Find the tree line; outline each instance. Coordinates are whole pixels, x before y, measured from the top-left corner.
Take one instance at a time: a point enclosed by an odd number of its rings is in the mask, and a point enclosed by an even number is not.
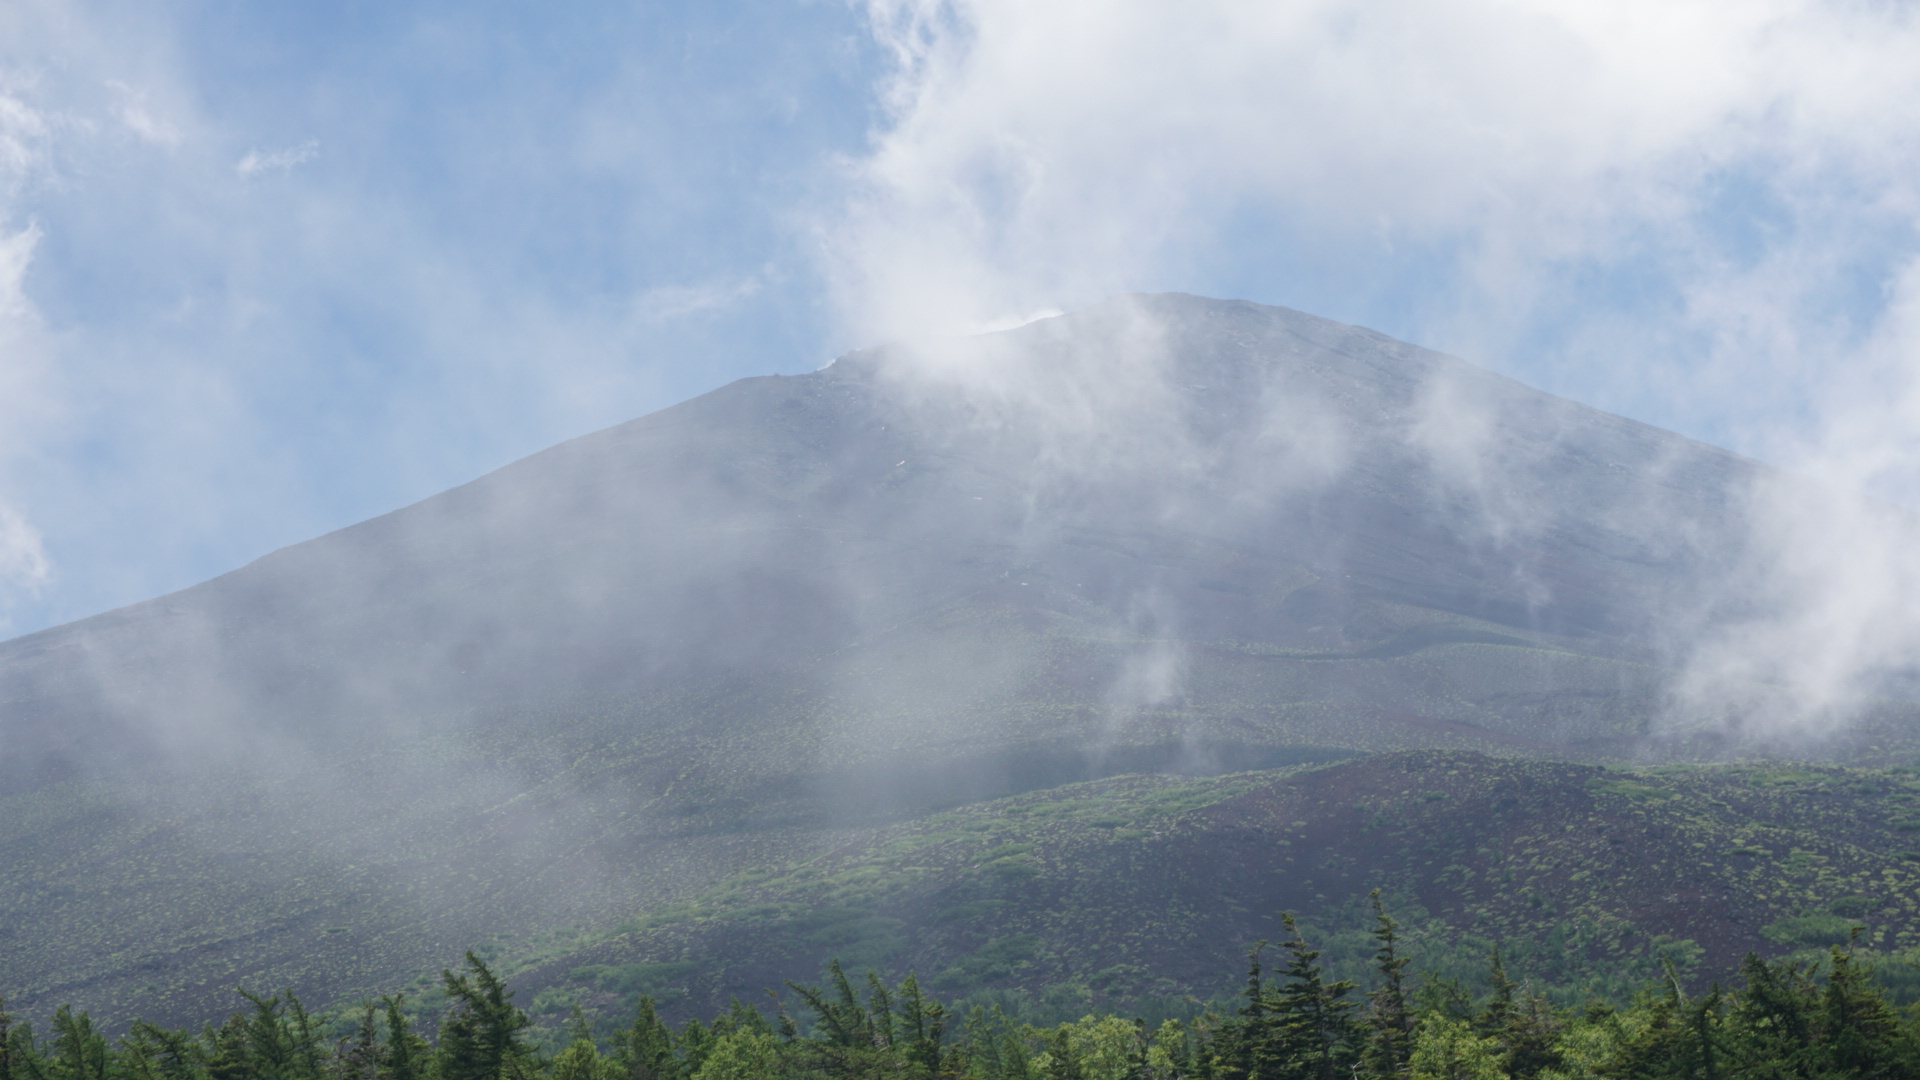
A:
[[[1374,987],[1363,994],[1351,980],[1331,981],[1291,915],[1271,961],[1266,941],[1250,949],[1245,988],[1237,1000],[1194,1018],[1160,1023],[1100,1014],[1046,1028],[1019,1023],[999,1008],[974,1008],[961,1018],[925,993],[911,974],[893,987],[872,973],[858,983],[835,961],[820,987],[790,983],[791,999],[774,998],[770,1013],[737,1001],[709,1022],[693,1020],[675,1028],[644,997],[628,1025],[602,1040],[577,1007],[556,1053],[541,1049],[529,1036],[531,1022],[497,974],[470,952],[463,970],[442,972],[448,1003],[430,1039],[420,1031],[397,994],[361,1004],[346,1036],[331,1039],[295,995],[241,992],[246,1007],[196,1033],[140,1022],[110,1041],[84,1013],[60,1007],[45,1038],[0,1008],[0,1080],[928,1080],[1847,1080],[1920,1080],[1920,1013],[1890,1003],[1849,944],[1818,962],[1748,958],[1729,985],[1690,995],[1673,969],[1627,1006],[1558,1007],[1508,975],[1497,948],[1489,959],[1489,990],[1475,996],[1454,980],[1420,975],[1399,951],[1398,924],[1373,896]]]

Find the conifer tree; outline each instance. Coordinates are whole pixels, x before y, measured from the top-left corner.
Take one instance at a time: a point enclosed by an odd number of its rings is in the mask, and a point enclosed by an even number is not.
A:
[[[834,994],[830,999],[818,989],[788,983],[814,1013],[823,1030],[827,1045],[844,1049],[872,1047],[875,1042],[873,1017],[860,1002],[839,960],[830,961],[828,969]]]
[[[457,976],[450,970],[443,971],[443,981],[452,1003],[441,1027],[441,1039],[437,1058],[438,1080],[517,1080],[525,1074],[530,1051],[520,1033],[531,1024],[525,1014],[511,1003],[512,993],[473,952],[466,954],[468,971]]]
[[[1413,1045],[1414,1021],[1404,987],[1405,971],[1411,962],[1410,958],[1399,956],[1397,950],[1397,921],[1387,914],[1380,898],[1380,890],[1375,889],[1370,895],[1376,925],[1372,933],[1378,945],[1375,955],[1375,968],[1381,979],[1380,985],[1369,997],[1368,1023],[1373,1032],[1363,1056],[1367,1071],[1375,1077],[1387,1080],[1403,1076],[1407,1071]]]
[[[1846,947],[1832,947],[1827,978],[1814,1019],[1815,1034],[1822,1049],[1822,1063],[1829,1072],[1869,1080],[1909,1074],[1912,1070],[1895,1061],[1900,1024],[1873,982],[1871,969],[1855,961],[1852,949],[1860,931],[1855,930]]]
[[[88,1013],[84,1011],[76,1016],[68,1005],[62,1004],[53,1017],[54,1033],[52,1062],[56,1080],[107,1080],[109,1050],[105,1038],[96,1031]]]
[[[1502,1063],[1506,1072],[1516,1080],[1529,1080],[1548,1069],[1558,1068],[1563,1062],[1558,1046],[1564,1027],[1551,1005],[1546,999],[1527,990],[1522,996],[1523,1004],[1510,1009],[1508,1025],[1496,1038],[1503,1049]]]
[[[886,987],[874,971],[869,970],[867,976],[869,987],[869,1007],[871,1042],[876,1048],[891,1049],[895,1042],[895,1023],[891,996]]]
[[[380,1035],[376,1004],[367,1001],[363,1006],[360,1019],[353,1034],[341,1042],[335,1054],[334,1074],[337,1080],[379,1080],[387,1068],[386,1051]]]
[[[13,1080],[11,1038],[13,1017],[7,1012],[4,994],[0,994],[0,1080]]]
[[[8,1040],[9,1064],[13,1080],[50,1080],[41,1044],[37,1041],[31,1022],[22,1021],[14,1025]]]
[[[1130,1058],[1128,1062],[1127,1075],[1129,1079],[1138,1078],[1145,1080],[1151,1076],[1152,1061],[1150,1052],[1151,1048],[1152,1036],[1144,1017],[1136,1017],[1133,1022],[1134,1027]]]
[[[925,997],[914,974],[910,972],[900,986],[901,1041],[905,1043],[906,1058],[925,1069],[930,1076],[939,1072],[943,1063],[942,1043],[947,1023],[946,1009],[938,1002]]]
[[[1635,1010],[1641,1016],[1630,1037],[1621,1041],[1610,1058],[1597,1070],[1601,1076],[1621,1080],[1707,1080],[1710,1076],[1717,1080],[1722,1073],[1722,1039],[1718,1032],[1721,996],[1717,987],[1699,1002],[1689,1002],[1670,963],[1663,992],[1639,1002]]]
[[[1504,1034],[1512,1020],[1515,1009],[1514,998],[1517,987],[1506,972],[1500,947],[1496,943],[1491,951],[1489,966],[1490,995],[1473,1025],[1477,1035],[1497,1038]]]
[[[827,966],[833,993],[795,983],[788,984],[816,1016],[816,1037],[798,1043],[813,1065],[830,1075],[855,1076],[873,1068],[886,1057],[883,1040],[892,1023],[890,997],[873,974],[869,973],[870,985],[878,988],[878,992],[870,995],[871,1007],[863,1005],[837,958]]]
[[[963,1066],[966,1074],[979,1080],[1031,1080],[1027,1047],[1016,1025],[1006,1014],[1000,1005],[996,1004],[990,1009],[976,1007],[971,1011],[966,1025],[967,1039],[964,1053],[953,1056],[959,1060],[948,1060],[950,1065]]]
[[[1804,1075],[1814,1037],[1813,1014],[1818,994],[1808,972],[1799,964],[1785,961],[1770,964],[1750,952],[1743,962],[1740,973],[1742,986],[1731,1007],[1729,1025],[1737,1035],[1728,1049],[1738,1062],[1773,1062],[1788,1075]]]
[[[683,1056],[685,1073],[690,1076],[698,1073],[712,1047],[715,1040],[705,1025],[696,1018],[688,1021],[683,1027],[677,1040]]]
[[[282,993],[286,1004],[286,1024],[289,1044],[292,1049],[291,1075],[296,1080],[321,1080],[324,1051],[320,1035],[315,1029],[309,1014],[292,990],[288,989]]]
[[[122,1070],[135,1080],[197,1080],[201,1077],[199,1049],[190,1035],[185,1032],[168,1030],[141,1019],[134,1022],[127,1037],[122,1040]]]
[[[730,999],[726,1016],[732,1030],[769,1035],[773,1034],[773,1029],[765,1017],[758,1009],[748,1006],[735,995]]]
[[[1048,1060],[1044,1074],[1045,1080],[1087,1080],[1086,1073],[1071,1042],[1068,1026],[1063,1024],[1056,1029],[1048,1043]]]
[[[591,1025],[577,1001],[572,1007],[566,1027],[567,1046],[553,1061],[549,1070],[550,1080],[602,1080],[603,1060],[593,1038]]]
[[[241,1058],[242,1068],[256,1080],[299,1080],[295,1066],[295,1047],[282,1014],[283,1003],[278,996],[264,997],[242,988],[239,993],[251,1003],[254,1009],[243,1020],[244,1051]]]
[[[430,1049],[426,1043],[414,1030],[412,1020],[404,1012],[404,995],[393,995],[382,998],[385,1019],[386,1041],[383,1069],[380,1080],[422,1080],[430,1059]]]
[[[1411,1080],[1507,1080],[1506,1074],[1500,1069],[1498,1048],[1493,1038],[1477,1035],[1469,1022],[1440,1013],[1430,1013],[1421,1020],[1409,1066]]]
[[[964,1026],[965,1036],[964,1057],[968,1072],[980,1080],[1005,1080],[1006,1068],[1002,1060],[1000,1033],[991,1022],[989,1013],[984,1007],[974,1006],[968,1013]]]
[[[1717,985],[1711,989],[1710,993],[1689,1011],[1689,1025],[1700,1064],[1699,1072],[1700,1080],[1719,1080],[1721,1073],[1716,1030],[1720,1016],[1719,1007],[1722,995]]]
[[[1148,1073],[1151,1077],[1169,1076],[1178,1078],[1197,1077],[1202,1075],[1196,1066],[1194,1033],[1189,1026],[1176,1019],[1166,1019],[1154,1035],[1154,1051],[1150,1051],[1150,1060],[1158,1059],[1156,1066],[1164,1071],[1158,1074]]]
[[[1256,1080],[1271,1055],[1274,1038],[1271,1028],[1262,957],[1267,941],[1263,939],[1255,943],[1248,951],[1248,971],[1243,996],[1245,1000],[1234,1019],[1223,1025],[1215,1038],[1211,1056],[1213,1073],[1221,1080]]]
[[[1345,999],[1355,986],[1350,980],[1325,984],[1318,960],[1321,952],[1308,947],[1291,912],[1282,915],[1290,937],[1284,944],[1290,958],[1284,974],[1287,981],[1268,1007],[1277,1016],[1278,1052],[1273,1059],[1280,1068],[1272,1077],[1290,1076],[1314,1080],[1341,1080],[1349,1074],[1351,1064],[1358,1058],[1363,1037],[1352,1016],[1354,1002]],[[1263,1070],[1259,1080],[1268,1080],[1269,1074]]]
[[[1428,970],[1419,973],[1419,984],[1414,993],[1413,1010],[1418,1021],[1436,1015],[1470,1024],[1476,1015],[1472,996],[1457,978],[1437,976]]]
[[[627,1080],[680,1080],[679,1062],[675,1056],[674,1038],[671,1028],[658,1018],[654,999],[650,996],[643,996],[640,1001],[635,1021],[621,1036],[618,1057],[622,1063]]]
[[[206,1048],[206,1069],[210,1080],[250,1080],[255,1075],[248,1059],[247,1034],[247,1016],[243,1013],[234,1013],[222,1027],[215,1029],[209,1022],[202,1036],[202,1041]]]

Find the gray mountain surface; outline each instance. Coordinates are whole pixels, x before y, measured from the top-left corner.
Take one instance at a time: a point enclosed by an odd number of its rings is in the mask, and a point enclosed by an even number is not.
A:
[[[1206,773],[1430,746],[1591,760],[1633,757],[1660,716],[1669,666],[1701,627],[1731,611],[1721,571],[1748,558],[1742,501],[1766,469],[1730,453],[1544,394],[1449,357],[1287,309],[1173,295],[1128,297],[996,335],[857,351],[810,375],[747,379],[646,417],[565,443],[407,508],[284,550],[195,588],[0,645],[0,943],[16,943],[0,971],[29,1005],[89,993],[99,1008],[189,1009],[245,979],[341,992],[451,961],[476,938],[606,924],[773,859],[797,858],[904,815],[1096,776],[1151,770]]]

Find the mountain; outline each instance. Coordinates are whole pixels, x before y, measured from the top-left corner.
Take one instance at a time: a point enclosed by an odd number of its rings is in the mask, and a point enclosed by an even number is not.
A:
[[[1672,674],[1699,633],[1742,610],[1729,572],[1756,559],[1745,504],[1770,471],[1741,457],[1529,389],[1458,360],[1295,311],[1177,295],[1130,297],[995,335],[857,351],[808,376],[746,379],[667,410],[557,446],[424,502],[294,547],[182,592],[0,645],[0,979],[28,1009],[83,996],[102,1012],[195,1015],[241,980],[329,995],[375,989],[446,963],[491,934],[528,956],[696,896],[732,875],[789,866],[957,806],[1123,773],[1207,775],[1430,747],[1587,762],[1724,753],[1717,731],[1670,707]],[[1883,765],[1911,759],[1914,705],[1890,699],[1827,755]]]

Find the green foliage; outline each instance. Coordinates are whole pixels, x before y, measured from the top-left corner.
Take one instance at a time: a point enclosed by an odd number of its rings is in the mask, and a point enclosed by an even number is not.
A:
[[[618,965],[589,965],[573,969],[570,974],[573,979],[619,997],[624,1004],[635,1005],[642,996],[650,996],[657,1000],[664,996],[678,997],[685,993],[672,986],[698,970],[699,964],[687,962],[669,963],[638,963]]]
[[[1592,791],[1621,797],[1637,802],[1658,802],[1674,797],[1671,792],[1626,776],[1608,776],[1589,781],[1587,786]]]
[[[1764,927],[1761,932],[1766,939],[1778,945],[1799,947],[1832,945],[1844,942],[1860,927],[1859,923],[1835,914],[1818,913],[1777,921]]]
[[[1854,954],[1875,959],[1875,980],[1900,1003],[1919,999],[1920,871],[1892,823],[1910,818],[1920,779],[1911,773],[1765,764],[1627,770],[1421,751],[1342,764],[1211,778],[1129,776],[1054,788],[878,826],[829,851],[802,850],[617,922],[486,939],[474,956],[519,988],[534,1024],[520,1038],[554,1056],[572,1045],[559,1030],[572,1004],[624,1022],[647,996],[676,1022],[769,982],[817,971],[830,955],[893,980],[916,968],[936,990],[1047,1028],[1101,1011],[1188,1022],[1227,987],[1186,957],[1226,955],[1240,940],[1283,937],[1276,912],[1294,910],[1331,983],[1351,981],[1369,1016],[1382,981],[1364,899],[1376,887],[1394,903],[1398,958],[1473,995],[1489,991],[1485,957],[1497,941],[1511,977],[1563,1009],[1596,998],[1622,1006],[1669,962],[1691,989],[1750,950],[1803,957],[1865,927]],[[252,1012],[231,1030],[217,1020],[208,1065],[237,1080],[250,1059],[279,1053]],[[381,987],[369,973],[327,1013],[304,1021],[329,1041],[361,1039],[364,995]],[[128,1006],[87,960],[69,977],[30,980],[35,996],[58,984],[100,986],[110,1001],[91,1016],[109,1031],[127,1030]],[[408,989],[401,1017],[433,1026],[457,1001],[445,983],[395,981]],[[392,1045],[391,1024],[376,1016],[396,1080],[432,1080],[433,1061]],[[320,932],[357,919],[315,915],[314,985],[328,986],[337,936]],[[1728,916],[1703,933],[1688,922],[1697,897],[1724,897]],[[56,1001],[26,997],[47,1037]],[[107,821],[98,806],[74,805],[68,824]],[[238,922],[209,929],[206,946],[247,930]],[[157,1071],[170,1058],[157,1041],[148,1056]],[[287,1024],[297,1023],[285,999],[276,1008]],[[30,858],[0,868],[16,878]]]
[[[396,715],[314,739],[311,775],[201,764],[168,774],[67,782],[0,799],[0,900],[8,907],[7,973],[20,989],[15,1005],[50,1013],[56,987],[83,980],[97,996],[94,1015],[118,1026],[136,1014],[181,1019],[225,1004],[233,974],[346,1002],[394,988],[458,960],[446,943],[469,942],[501,973],[679,959],[680,953],[601,954],[628,932],[694,927],[748,908],[767,882],[738,880],[728,841],[751,833],[773,879],[867,839],[905,859],[963,827],[953,823],[916,831],[973,791],[875,783],[917,766],[930,781],[969,767],[991,792],[1054,789],[1052,797],[1002,802],[1025,822],[1140,842],[1172,820],[1234,793],[1224,781],[1156,780],[1151,798],[1057,790],[1089,775],[1077,748],[1119,737],[1104,768],[1126,773],[1176,764],[1189,740],[1232,768],[1321,762],[1436,745],[1496,750],[1546,721],[1597,742],[1633,733],[1632,709],[1659,674],[1634,663],[1540,647],[1471,619],[1371,600],[1357,638],[1320,647],[1237,641],[1191,642],[1187,701],[1117,724],[1101,684],[1083,673],[1117,670],[1143,643],[1122,626],[1087,612],[1039,611],[981,596],[902,624],[835,655],[837,680],[787,670],[686,680],[654,689],[488,704],[488,716]],[[995,683],[930,694],[929,657],[979,658]],[[1550,704],[1487,690],[1545,679],[1571,692]],[[1055,866],[1029,877],[977,869],[992,884],[1045,883]],[[686,896],[699,901],[636,912],[633,897]],[[1398,704],[1355,724],[1354,699]],[[1003,788],[1005,761],[1037,766]],[[475,779],[421,788],[421,776]],[[816,971],[822,957],[807,954],[794,971]],[[870,888],[861,903],[884,902],[886,889]],[[722,971],[734,961],[703,950]]]
[[[730,1032],[716,1040],[692,1080],[775,1080],[789,1072],[779,1043],[774,1036],[761,1032],[741,1030]]]
[[[1869,927],[1861,946],[1898,956],[1920,949],[1920,872],[1887,822],[1918,793],[1909,775],[1811,766],[1745,765],[1619,769],[1421,751],[1329,766],[1205,779],[1131,776],[1061,787],[931,815],[786,866],[766,865],[620,925],[618,934],[565,943],[594,963],[545,962],[541,979],[569,970],[573,979],[540,984],[535,1019],[552,1024],[571,1001],[629,1010],[642,989],[678,1011],[711,1007],[752,989],[729,980],[744,962],[784,977],[817,970],[830,955],[895,977],[917,967],[944,993],[974,995],[1000,989],[1025,998],[1019,1015],[1035,1022],[1072,1021],[1089,1007],[1138,1009],[1159,1019],[1187,1014],[1147,1003],[1222,992],[1172,960],[1183,954],[1222,954],[1244,939],[1282,936],[1274,912],[1293,909],[1334,977],[1374,989],[1373,942],[1357,925],[1370,889],[1396,899],[1403,953],[1421,970],[1483,989],[1486,951],[1498,940],[1514,976],[1563,1007],[1595,997],[1621,1005],[1670,961],[1691,986],[1697,971],[1733,966],[1746,950],[1793,951],[1840,941],[1854,922]],[[1675,894],[1727,897],[1729,917],[1703,935]],[[1085,988],[1084,1000],[1042,1002],[1050,986]],[[608,968],[669,974],[623,985]],[[654,967],[707,958],[699,968]]]
[[[871,972],[858,981],[834,961],[822,986],[788,984],[803,1011],[797,1019],[780,1009],[773,1020],[736,1000],[709,1022],[689,1021],[676,1032],[643,996],[629,1025],[603,1044],[583,1010],[572,1012],[560,1052],[543,1058],[522,1041],[528,1022],[497,975],[474,953],[461,973],[443,972],[448,1004],[434,1043],[415,1033],[397,996],[361,1003],[349,1032],[330,1047],[317,1038],[308,1012],[295,996],[242,993],[246,1008],[194,1035],[141,1022],[112,1042],[82,1013],[63,1006],[51,1017],[52,1039],[44,1043],[0,1009],[1,1080],[597,1080],[1219,1080],[1915,1080],[1920,1077],[1920,1018],[1895,1009],[1875,978],[1874,965],[1855,939],[1812,960],[1747,958],[1730,987],[1690,996],[1675,965],[1622,1009],[1595,1003],[1561,1009],[1511,977],[1500,949],[1487,956],[1480,994],[1418,968],[1400,953],[1401,928],[1377,894],[1370,899],[1377,987],[1360,1009],[1351,983],[1331,976],[1298,920],[1285,918],[1284,964],[1270,974],[1256,945],[1239,1007],[1159,1024],[1095,1010],[1049,1026],[1024,1025],[997,1006],[974,1008],[958,1028],[911,975],[893,985]]]
[[[14,1056],[12,1051],[13,1017],[7,1010],[4,994],[0,994],[0,1080],[13,1080],[14,1072]]]
[[[505,984],[472,952],[467,953],[467,972],[442,972],[448,999],[453,1003],[441,1025],[435,1072],[437,1080],[520,1080],[531,1072],[532,1048],[525,1043],[522,1033],[531,1024],[525,1014],[511,1003]]]
[[[1499,1047],[1494,1037],[1477,1035],[1471,1025],[1465,1021],[1438,1014],[1430,1014],[1420,1022],[1407,1070],[1411,1080],[1507,1080],[1508,1074],[1501,1069]]]
[[[1399,923],[1386,912],[1378,889],[1369,896],[1376,925],[1371,933],[1377,945],[1374,961],[1379,983],[1369,997],[1368,1028],[1370,1034],[1363,1052],[1363,1061],[1369,1074],[1382,1077],[1397,1077],[1408,1068],[1413,1046],[1415,1018],[1405,983],[1405,973],[1412,960],[1399,953]]]
[[[936,981],[943,989],[964,990],[992,982],[1002,981],[1030,966],[1039,948],[1040,940],[1035,934],[1023,933],[990,939],[974,952],[940,974]]]

